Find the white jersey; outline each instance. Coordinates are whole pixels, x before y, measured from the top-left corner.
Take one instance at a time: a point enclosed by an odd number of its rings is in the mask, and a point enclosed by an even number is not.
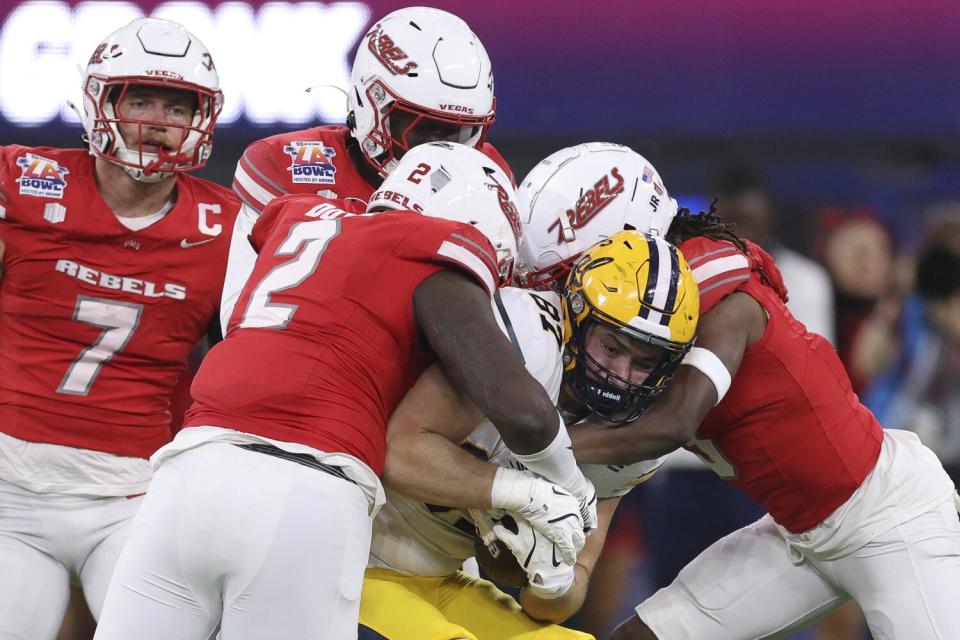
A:
[[[388,490],[386,503],[375,520],[370,560],[371,565],[418,576],[443,576],[453,574],[464,561],[474,555],[475,526],[465,511],[425,504]],[[562,326],[559,299],[556,294],[508,287],[499,290],[493,299],[494,313],[499,325],[520,354],[529,373],[539,381],[556,404],[562,380]],[[584,472],[594,483],[600,498],[620,496],[651,476],[660,465],[660,459],[627,466],[613,465],[583,465]],[[466,450],[480,458],[500,465],[519,469],[523,468],[506,446],[492,422],[484,421],[478,425],[462,445]]]
[[[25,441],[0,432],[0,481],[5,481],[34,493],[54,493],[74,495],[108,497],[122,497],[141,494],[147,491],[152,475],[152,470],[148,461],[142,458],[115,455],[105,452],[47,443]]]

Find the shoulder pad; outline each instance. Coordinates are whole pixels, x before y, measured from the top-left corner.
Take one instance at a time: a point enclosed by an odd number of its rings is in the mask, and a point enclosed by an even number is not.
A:
[[[701,298],[700,302],[701,314],[705,314],[722,299],[735,291],[751,278],[751,261],[732,242],[698,237],[688,240],[680,245],[680,249],[687,261],[697,282]]]

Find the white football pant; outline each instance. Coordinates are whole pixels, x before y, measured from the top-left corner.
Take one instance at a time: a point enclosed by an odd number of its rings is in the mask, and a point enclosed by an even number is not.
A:
[[[95,618],[99,615],[113,570],[122,548],[128,528],[143,498],[110,497],[104,498],[58,494],[35,493],[0,480],[0,640],[53,640],[57,636],[69,599],[70,579],[80,581],[87,603]]]
[[[178,454],[162,462],[133,525],[110,586],[95,638],[99,640],[205,640],[213,637],[219,627],[222,640],[281,638],[356,639],[361,589],[372,530],[368,499],[357,485],[318,469],[229,444],[212,442]]]
[[[937,507],[887,531],[853,553],[834,560],[814,560],[792,553],[768,514],[755,523],[737,531],[716,542],[685,567],[672,584],[656,593],[636,608],[637,614],[661,640],[675,640],[709,638],[716,640],[753,640],[784,635],[803,627],[853,597],[865,615],[874,640],[937,640],[960,639],[960,519],[952,496]]]

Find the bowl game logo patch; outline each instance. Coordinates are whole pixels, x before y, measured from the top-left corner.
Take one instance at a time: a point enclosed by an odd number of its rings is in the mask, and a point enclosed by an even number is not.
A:
[[[67,184],[64,176],[70,172],[66,167],[60,167],[56,161],[32,153],[28,153],[16,159],[17,164],[21,169],[21,177],[17,180],[20,186],[19,195],[61,199]]]
[[[289,167],[293,183],[323,184],[335,184],[336,168],[331,159],[336,155],[335,150],[318,141],[294,141],[284,147],[284,152],[291,156],[292,161]]]

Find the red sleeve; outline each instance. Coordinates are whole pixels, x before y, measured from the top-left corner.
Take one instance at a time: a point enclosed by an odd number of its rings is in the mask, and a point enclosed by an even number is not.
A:
[[[14,191],[15,173],[12,168],[13,160],[22,147],[8,146],[0,146],[0,219],[4,219],[6,206]]]
[[[512,186],[516,189],[516,181],[513,173],[509,165],[496,148],[491,143],[484,143],[481,149],[481,151],[496,163],[506,174],[509,178]]]
[[[267,138],[255,142],[248,146],[237,165],[232,186],[234,191],[246,205],[261,214],[270,201],[288,193],[283,181],[284,169],[276,164],[277,155],[272,148]]]
[[[728,241],[697,237],[680,244],[680,249],[690,266],[699,288],[701,314],[705,314],[723,298],[734,292],[751,278],[751,261],[735,245]]]
[[[421,245],[418,251],[424,252],[423,258],[428,261],[454,267],[472,277],[492,296],[500,282],[499,270],[495,251],[485,236],[475,228],[469,225],[433,218],[424,218],[425,223],[436,230],[429,234],[420,234],[428,244]]]

